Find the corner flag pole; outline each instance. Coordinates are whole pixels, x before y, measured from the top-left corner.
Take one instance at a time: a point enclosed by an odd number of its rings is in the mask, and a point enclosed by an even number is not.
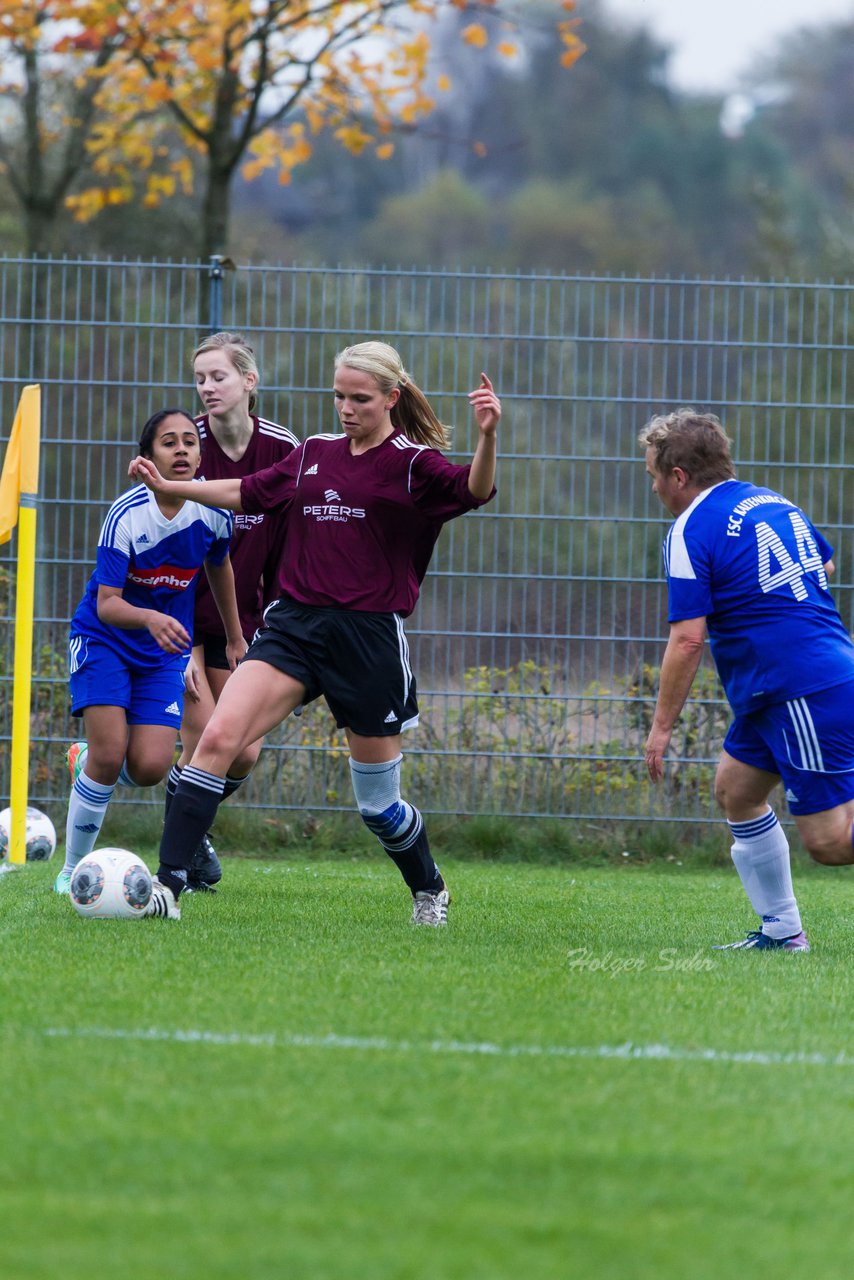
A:
[[[16,427],[20,418],[20,473],[18,527],[17,573],[10,798],[12,814],[9,851],[9,863],[22,864],[26,862],[26,812],[28,796],[34,593],[38,481],[39,475],[41,405],[40,385],[29,385],[23,389],[16,415]]]

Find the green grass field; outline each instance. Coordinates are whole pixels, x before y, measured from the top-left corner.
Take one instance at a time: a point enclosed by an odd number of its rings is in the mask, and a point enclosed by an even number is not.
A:
[[[58,861],[1,878],[3,1123],[0,1274],[13,1280],[95,1277],[406,1280],[710,1279],[760,1271],[831,1279],[851,1275],[851,1118],[854,1101],[854,881],[849,873],[797,868],[797,886],[814,950],[809,954],[715,953],[709,944],[742,935],[753,923],[733,870],[680,866],[558,867],[442,861],[455,898],[447,931],[413,930],[395,869],[379,860],[228,862],[222,892],[185,901],[183,921],[85,922],[49,890]]]

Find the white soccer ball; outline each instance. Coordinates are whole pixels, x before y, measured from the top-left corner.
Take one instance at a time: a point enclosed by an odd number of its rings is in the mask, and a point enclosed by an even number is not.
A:
[[[51,858],[56,848],[56,832],[51,819],[41,811],[32,807],[27,807],[25,821],[25,844],[27,861],[45,861]],[[0,813],[0,857],[6,857],[11,839],[12,813],[11,808],[7,808]]]
[[[70,886],[70,901],[80,916],[103,919],[135,919],[143,916],[152,894],[152,876],[146,864],[136,854],[115,847],[96,850],[82,858],[73,871]]]

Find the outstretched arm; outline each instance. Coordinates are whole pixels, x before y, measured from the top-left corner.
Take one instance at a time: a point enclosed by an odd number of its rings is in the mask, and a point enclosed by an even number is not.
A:
[[[177,499],[193,501],[205,506],[241,512],[240,491],[241,479],[226,479],[201,482],[193,480],[168,481],[163,478],[152,461],[139,455],[129,463],[128,475],[145,484],[152,492]]]
[[[669,746],[673,730],[692,686],[702,655],[706,631],[705,616],[673,623],[661,667],[658,697],[652,725],[645,748],[645,760],[651,781],[658,782],[663,776],[663,759]]]
[[[497,427],[501,414],[501,404],[487,375],[482,372],[480,386],[468,396],[474,411],[480,434],[470,470],[468,486],[473,496],[480,500],[486,500],[492,492],[495,478],[497,445],[496,440]]]

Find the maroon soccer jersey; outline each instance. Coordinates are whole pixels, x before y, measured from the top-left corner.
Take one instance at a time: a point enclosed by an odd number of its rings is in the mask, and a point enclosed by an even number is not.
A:
[[[438,450],[413,443],[397,430],[380,445],[359,455],[352,455],[346,435],[318,435],[309,438],[285,459],[259,474],[246,476],[241,483],[241,504],[245,513],[286,510],[286,534],[278,575],[278,590],[305,604],[377,612],[395,612],[405,617],[412,612],[439,532],[444,522],[484,504],[468,491],[469,466],[452,465]]]
[[[239,616],[244,637],[250,642],[261,621],[262,609],[279,594],[276,583],[284,518],[277,513],[264,511],[254,514],[236,514],[230,548]],[[235,462],[224,453],[209,426],[208,415],[198,418],[202,452],[198,478],[204,480],[244,478],[285,458],[297,447],[298,440],[286,427],[253,416],[253,435],[242,458]],[[224,628],[205,575],[199,574],[194,622],[196,631],[223,636]]]

